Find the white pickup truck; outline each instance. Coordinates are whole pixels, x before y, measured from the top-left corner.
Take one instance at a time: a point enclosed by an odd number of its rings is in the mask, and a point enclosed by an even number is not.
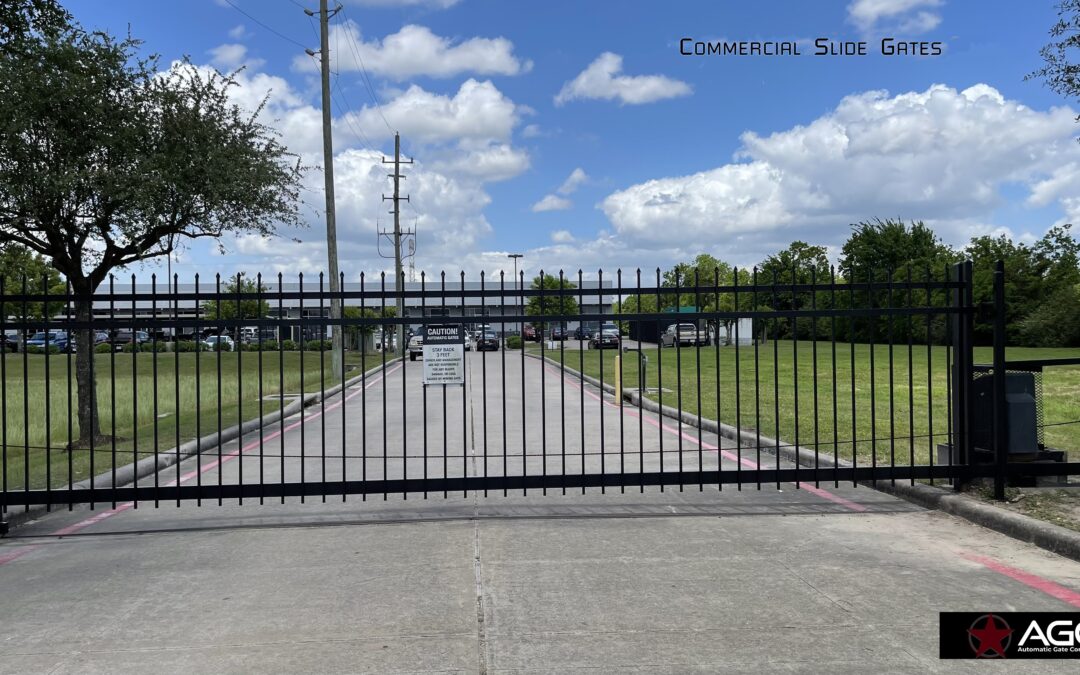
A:
[[[691,346],[707,346],[709,342],[709,332],[707,328],[699,328],[693,323],[670,324],[665,331],[661,334],[660,347]]]

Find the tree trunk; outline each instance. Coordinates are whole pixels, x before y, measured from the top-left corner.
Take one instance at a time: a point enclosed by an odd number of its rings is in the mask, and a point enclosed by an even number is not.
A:
[[[93,375],[94,343],[94,331],[88,328],[76,330],[76,372],[78,407],[79,439],[74,446],[82,448],[89,447],[92,441],[101,440],[95,384]],[[89,322],[92,318],[92,290],[76,291],[76,299],[74,303],[76,320],[80,322]]]

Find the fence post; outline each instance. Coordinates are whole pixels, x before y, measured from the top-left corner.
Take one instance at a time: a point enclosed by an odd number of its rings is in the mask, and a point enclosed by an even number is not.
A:
[[[994,485],[994,500],[1005,501],[1005,495],[1008,455],[1008,427],[1006,393],[1005,326],[1004,261],[1000,260],[995,263],[994,278],[993,388],[993,447],[995,462]]]
[[[972,336],[973,332],[971,262],[954,264],[951,271],[951,280],[961,285],[952,291],[953,312],[950,341],[953,351],[952,378],[952,416],[953,438],[949,439],[954,446],[949,453],[955,466],[970,467],[974,461],[974,455],[971,450],[970,422],[971,418],[970,391],[973,371]],[[966,474],[953,483],[957,491],[962,490],[970,480],[970,476]]]

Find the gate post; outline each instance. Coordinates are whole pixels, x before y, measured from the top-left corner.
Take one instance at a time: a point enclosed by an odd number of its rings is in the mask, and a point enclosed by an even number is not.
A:
[[[950,457],[955,465],[970,467],[974,460],[970,430],[972,409],[970,393],[973,373],[973,298],[971,273],[972,265],[970,261],[954,264],[951,270],[951,280],[961,284],[951,292],[953,309],[950,343],[953,349],[952,386],[952,414],[953,438],[949,439],[953,446]],[[953,483],[957,491],[962,490],[970,480],[970,474],[966,473]]]
[[[995,462],[994,485],[994,500],[1004,501],[1007,474],[1008,450],[1008,427],[1006,393],[1005,326],[1005,313],[1004,282],[1005,269],[1003,259],[995,262],[994,277],[993,384],[993,450]]]

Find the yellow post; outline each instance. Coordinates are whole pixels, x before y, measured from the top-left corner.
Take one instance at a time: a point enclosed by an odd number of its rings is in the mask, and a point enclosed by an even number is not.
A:
[[[615,385],[614,383],[616,403],[622,400],[622,389],[620,360],[621,358],[619,354],[616,354],[614,358],[615,378]]]

